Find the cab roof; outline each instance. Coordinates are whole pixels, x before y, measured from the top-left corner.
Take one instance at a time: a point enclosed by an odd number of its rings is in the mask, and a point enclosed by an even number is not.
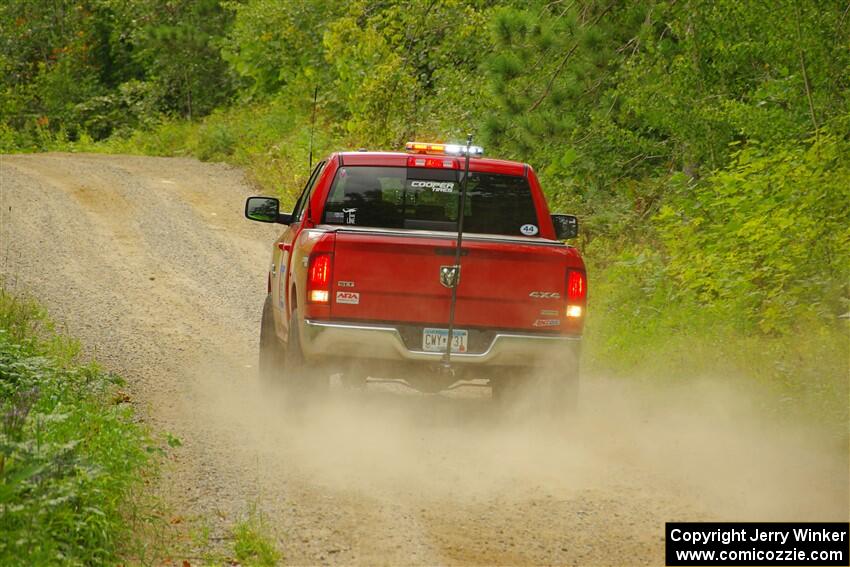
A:
[[[465,156],[437,155],[427,155],[398,152],[374,152],[354,151],[352,152],[339,152],[332,155],[340,158],[340,165],[367,166],[408,167],[410,158],[453,160],[457,166],[452,169],[463,169]],[[528,165],[520,162],[478,157],[470,157],[470,171],[482,173],[491,173],[526,177],[529,169]]]

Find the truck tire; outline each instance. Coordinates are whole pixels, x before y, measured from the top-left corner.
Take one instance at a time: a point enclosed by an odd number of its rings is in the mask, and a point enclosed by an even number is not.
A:
[[[268,295],[263,306],[260,332],[258,365],[260,377],[263,384],[271,386],[278,386],[282,384],[285,361],[285,355],[283,346],[277,336],[275,327],[271,294]]]
[[[285,378],[284,383],[287,390],[293,395],[297,396],[316,397],[328,389],[329,377],[322,369],[312,364],[304,357],[300,338],[297,309],[294,309],[291,314],[287,346],[285,350],[285,368],[284,372]]]

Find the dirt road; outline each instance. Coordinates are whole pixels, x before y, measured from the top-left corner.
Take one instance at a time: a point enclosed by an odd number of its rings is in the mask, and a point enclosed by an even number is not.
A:
[[[427,396],[375,385],[360,393],[334,387],[326,404],[287,420],[281,402],[257,389],[255,359],[268,249],[277,229],[243,220],[243,198],[251,192],[239,170],[185,159],[59,154],[0,156],[0,269],[8,287],[31,291],[104,365],[129,379],[132,400],[157,431],[168,431],[182,440],[165,472],[161,491],[187,522],[209,522],[212,546],[226,539],[232,525],[252,502],[268,515],[270,527],[288,564],[663,564],[663,523],[672,520],[847,520],[847,459],[810,431],[778,428],[754,414],[751,402],[710,384],[693,384],[652,395],[596,378],[585,387],[581,418],[556,426],[527,418],[498,415],[483,389],[458,390],[451,395]]]

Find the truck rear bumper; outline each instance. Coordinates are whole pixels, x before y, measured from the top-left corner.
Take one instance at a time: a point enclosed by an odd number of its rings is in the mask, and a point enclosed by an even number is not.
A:
[[[309,358],[339,357],[372,359],[401,362],[428,362],[439,363],[444,353],[408,349],[397,328],[388,325],[304,320],[301,339],[303,352]],[[564,359],[576,359],[582,337],[509,332],[497,332],[488,348],[480,353],[452,353],[452,361],[460,364],[506,366],[532,366],[555,363]]]

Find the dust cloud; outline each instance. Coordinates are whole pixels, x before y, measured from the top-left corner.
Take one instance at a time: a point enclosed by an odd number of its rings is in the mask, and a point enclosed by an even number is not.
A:
[[[818,430],[799,425],[781,424],[755,409],[759,405],[723,380],[693,382],[663,391],[600,378],[584,380],[578,414],[554,421],[536,413],[533,400],[523,399],[507,410],[491,400],[489,388],[471,385],[438,395],[425,395],[398,385],[370,384],[363,390],[347,389],[335,380],[323,401],[294,408],[285,403],[281,394],[262,387],[253,369],[244,364],[238,370],[200,369],[210,412],[209,421],[236,433],[239,446],[269,470],[297,470],[302,481],[330,494],[353,494],[402,506],[461,506],[495,500],[504,505],[527,505],[543,498],[562,502],[592,494],[606,499],[639,501],[659,521],[690,520],[745,521],[847,521],[848,515],[848,462],[846,446]]]

